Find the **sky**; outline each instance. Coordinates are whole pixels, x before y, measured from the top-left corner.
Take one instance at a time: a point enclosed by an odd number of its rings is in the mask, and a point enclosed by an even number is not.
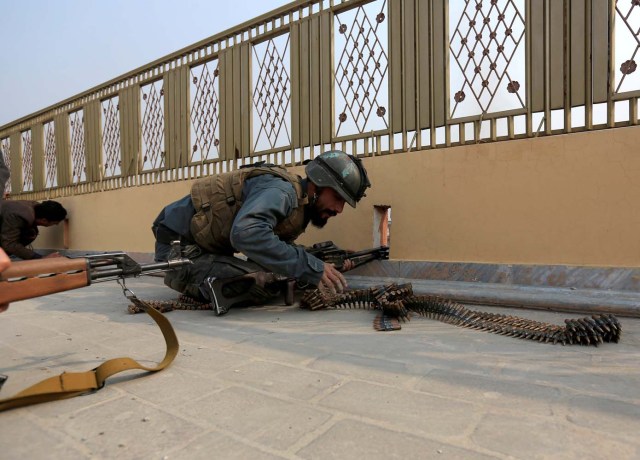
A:
[[[61,101],[192,44],[287,4],[290,0],[59,0],[0,0],[0,16],[2,20],[0,35],[2,69],[0,73],[0,126]]]

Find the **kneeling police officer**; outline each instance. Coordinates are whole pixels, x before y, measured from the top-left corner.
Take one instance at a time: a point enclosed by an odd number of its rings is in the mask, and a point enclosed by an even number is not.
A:
[[[271,299],[280,289],[271,288],[276,280],[290,278],[334,292],[343,292],[347,285],[345,278],[332,264],[324,262],[293,243],[309,224],[322,228],[329,219],[341,213],[346,203],[355,208],[371,185],[361,160],[342,151],[327,151],[305,165],[306,178],[291,174],[283,167],[258,163],[230,172],[213,175],[195,181],[190,194],[164,208],[153,223],[152,229],[156,239],[155,261],[165,261],[171,257],[172,242],[180,241],[183,255],[190,258],[194,264],[165,274],[165,283],[174,290],[201,301],[211,302],[218,316],[225,313],[229,307],[216,300],[215,281],[234,280],[223,284],[226,296],[241,295],[245,305],[260,305]],[[244,254],[247,260],[235,256],[236,252]],[[342,271],[350,269],[348,262]]]

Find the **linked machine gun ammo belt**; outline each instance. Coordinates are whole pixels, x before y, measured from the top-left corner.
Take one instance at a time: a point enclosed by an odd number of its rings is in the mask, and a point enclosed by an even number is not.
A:
[[[581,318],[564,320],[564,326],[536,321],[522,317],[471,310],[456,302],[434,296],[414,295],[411,283],[401,285],[393,284],[366,289],[354,290],[339,294],[330,294],[317,290],[306,291],[301,300],[300,307],[311,310],[357,308],[361,309],[376,310],[378,313],[373,322],[374,329],[381,331],[401,330],[401,322],[409,320],[413,314],[437,320],[460,327],[475,329],[518,338],[556,344],[598,345],[604,342],[619,342],[622,332],[622,327],[617,318],[610,314],[602,314]]]

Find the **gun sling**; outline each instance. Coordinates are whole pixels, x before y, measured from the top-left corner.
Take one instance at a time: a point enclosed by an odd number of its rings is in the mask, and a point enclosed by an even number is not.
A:
[[[70,398],[98,390],[104,386],[107,379],[115,374],[129,370],[142,370],[152,372],[160,371],[172,363],[178,352],[179,348],[178,339],[172,326],[166,317],[149,305],[133,295],[128,298],[142,308],[152,317],[161,330],[166,344],[166,352],[163,360],[155,367],[147,367],[128,357],[111,359],[106,361],[90,371],[74,373],[65,372],[58,376],[48,378],[18,393],[12,397],[0,400],[0,411],[51,401]]]

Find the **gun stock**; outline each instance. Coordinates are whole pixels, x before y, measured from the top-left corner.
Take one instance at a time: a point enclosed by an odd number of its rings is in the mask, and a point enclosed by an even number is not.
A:
[[[54,258],[52,259],[44,259],[13,262],[10,267],[0,275],[0,304],[9,303],[87,286],[90,282],[87,259],[77,259]]]
[[[87,286],[93,282],[108,281],[127,278],[169,270],[192,262],[188,259],[180,258],[158,263],[146,264],[139,264],[124,252],[98,254],[76,258],[53,258],[13,262],[9,268],[0,274],[0,305],[79,288]]]

